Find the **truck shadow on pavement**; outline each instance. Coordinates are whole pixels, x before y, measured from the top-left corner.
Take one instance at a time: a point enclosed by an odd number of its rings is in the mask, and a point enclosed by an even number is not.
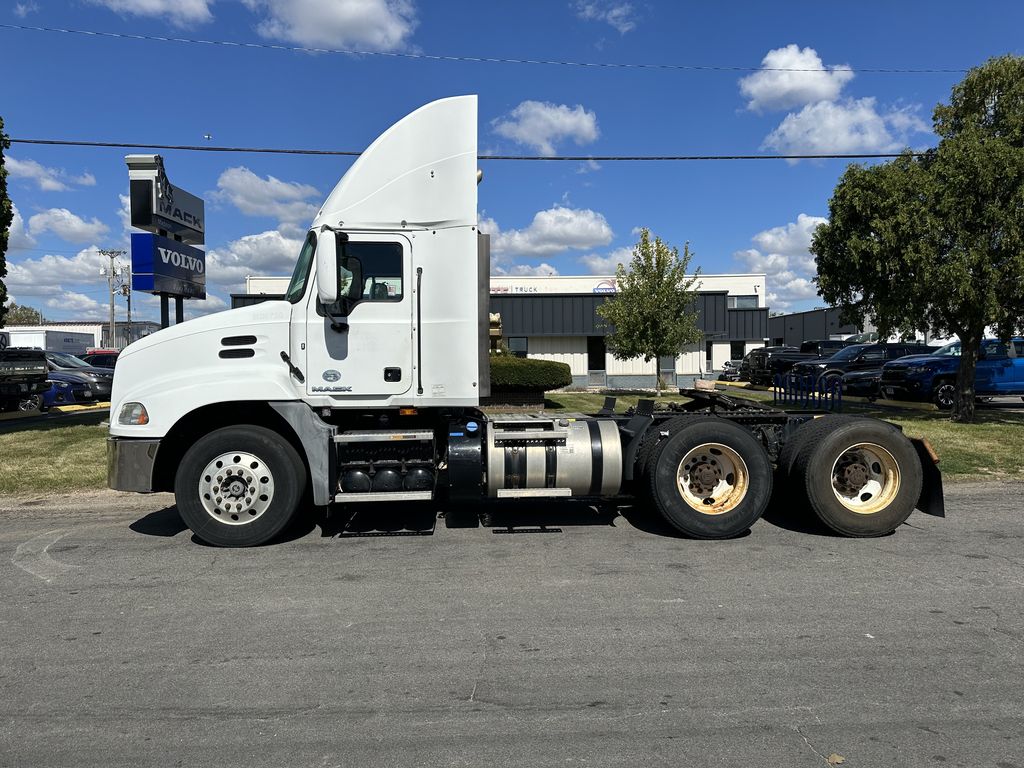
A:
[[[603,527],[630,526],[643,533],[670,538],[687,539],[651,510],[624,501],[558,500],[533,503],[490,501],[459,508],[440,503],[420,504],[387,504],[335,506],[330,508],[313,508],[310,514],[302,515],[269,545],[305,538],[319,529],[320,538],[338,538],[404,536],[430,536],[446,525],[445,516],[449,509],[458,514],[458,528],[489,528],[493,534],[562,534],[565,528],[594,526]],[[148,536],[170,538],[189,531],[174,505],[147,513],[128,525],[132,532]],[[206,546],[204,542],[192,535],[192,542]],[[736,538],[749,535],[748,530]]]

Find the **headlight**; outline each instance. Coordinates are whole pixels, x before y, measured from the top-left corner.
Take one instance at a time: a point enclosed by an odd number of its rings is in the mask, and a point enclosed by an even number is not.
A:
[[[118,425],[145,425],[149,423],[148,413],[143,405],[137,402],[130,402],[124,404],[121,409],[118,419]]]

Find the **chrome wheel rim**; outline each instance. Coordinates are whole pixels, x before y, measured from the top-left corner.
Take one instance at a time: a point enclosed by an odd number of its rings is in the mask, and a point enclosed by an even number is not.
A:
[[[274,479],[269,467],[258,457],[250,453],[238,451],[221,454],[208,463],[199,478],[198,491],[200,500],[207,513],[218,522],[229,525],[243,525],[251,523],[263,515],[273,501],[274,491]]]
[[[889,506],[899,492],[901,480],[898,463],[889,451],[879,445],[870,443],[859,443],[844,450],[833,464],[831,475],[833,492],[836,498],[845,508],[858,514],[871,515],[883,510]]]
[[[717,443],[706,443],[695,447],[688,452],[679,463],[676,474],[677,490],[684,501],[693,509],[703,514],[712,516],[724,514],[734,509],[745,497],[749,488],[749,472],[745,463],[738,453],[726,445]]]
[[[952,407],[955,397],[955,386],[951,384],[941,384],[936,391],[936,399],[941,406],[948,407]]]

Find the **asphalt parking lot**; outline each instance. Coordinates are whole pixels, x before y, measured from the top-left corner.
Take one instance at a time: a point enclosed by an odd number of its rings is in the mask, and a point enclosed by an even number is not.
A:
[[[222,766],[688,766],[1024,766],[1024,483],[953,486],[946,520],[916,514],[894,536],[873,540],[844,540],[774,515],[737,540],[704,543],[677,538],[633,510],[566,504],[547,507],[548,518],[497,510],[496,523],[517,526],[446,530],[429,508],[375,522],[343,515],[299,529],[288,541],[252,550],[215,550],[192,541],[166,496],[128,497],[98,494],[64,503],[0,503],[0,691],[0,765],[9,766],[217,765]]]

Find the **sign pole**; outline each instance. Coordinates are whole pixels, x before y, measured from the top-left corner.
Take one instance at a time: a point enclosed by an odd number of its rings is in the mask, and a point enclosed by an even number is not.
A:
[[[184,321],[183,314],[183,296],[175,296],[175,323],[178,324],[182,323]]]
[[[160,294],[161,329],[168,328],[170,324],[169,319],[169,303],[167,294]]]

